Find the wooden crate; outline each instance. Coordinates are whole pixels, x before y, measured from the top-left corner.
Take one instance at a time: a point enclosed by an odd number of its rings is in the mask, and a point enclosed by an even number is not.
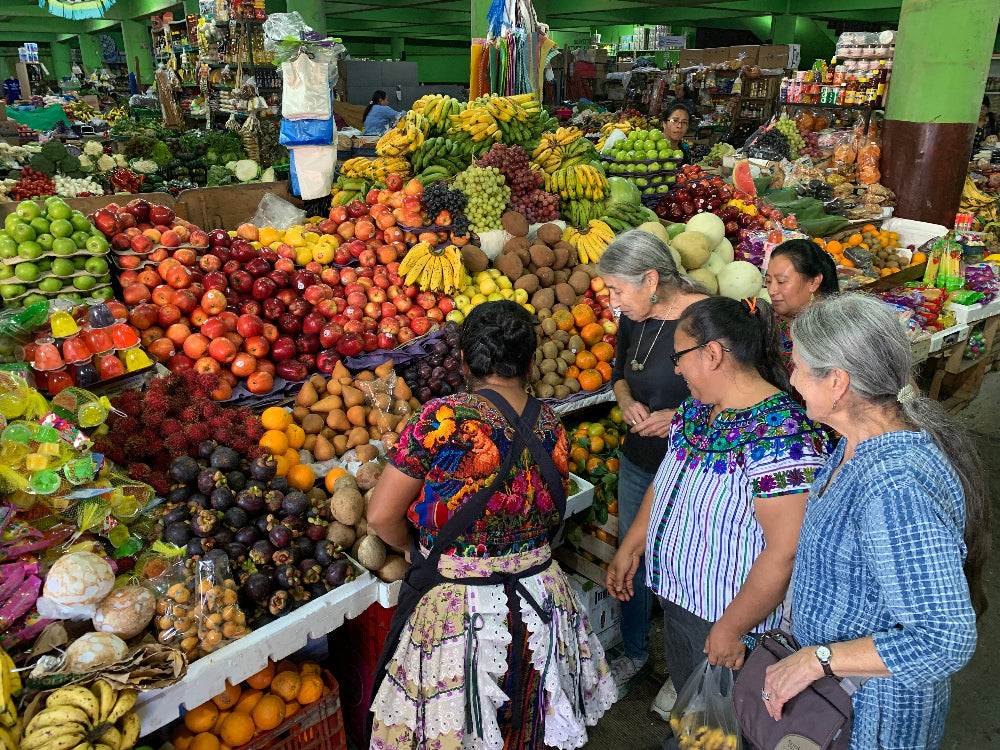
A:
[[[991,365],[994,346],[1000,321],[1000,316],[994,316],[982,321],[982,331],[986,345],[984,351],[972,361],[964,358],[966,343],[956,346],[954,352],[946,360],[940,388],[946,395],[941,404],[949,413],[954,414],[966,407],[979,393],[986,373]]]
[[[553,556],[565,567],[602,586],[606,579],[606,570],[598,564],[586,558],[569,547],[564,545],[554,549]],[[592,555],[604,563],[610,563],[617,551],[617,545],[608,544],[585,532],[580,544],[580,549]],[[610,514],[608,520],[605,524],[593,524],[599,529],[605,532],[617,542],[619,530],[618,517]]]

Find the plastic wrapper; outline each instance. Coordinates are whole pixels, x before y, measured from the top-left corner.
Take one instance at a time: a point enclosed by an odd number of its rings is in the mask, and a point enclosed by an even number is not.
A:
[[[268,192],[264,194],[253,217],[247,222],[259,227],[272,227],[279,230],[286,230],[292,226],[304,224],[306,217],[306,212],[272,193]]]
[[[743,746],[738,724],[732,704],[733,671],[722,666],[711,666],[706,659],[692,675],[681,690],[671,712],[669,722],[680,750],[742,750]]]
[[[333,119],[300,119],[292,120],[283,118],[281,122],[279,140],[280,144],[287,146],[331,145],[334,141],[336,132]]]
[[[332,117],[331,104],[331,90],[329,80],[329,72],[330,66],[326,60],[314,59],[303,51],[294,59],[282,63],[281,70],[283,78],[282,101],[282,116],[288,120],[328,120]]]
[[[295,191],[304,200],[313,200],[329,196],[333,183],[336,164],[336,148],[332,146],[303,146],[289,149],[291,156],[291,169]]]

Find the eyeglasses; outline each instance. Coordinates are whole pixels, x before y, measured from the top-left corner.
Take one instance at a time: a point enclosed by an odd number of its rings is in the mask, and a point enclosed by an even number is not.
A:
[[[690,121],[686,120],[680,120],[671,118],[666,121],[672,124],[688,126]]]
[[[704,343],[669,355],[670,358],[675,367],[679,365],[679,361],[682,356],[686,354],[706,347],[712,341],[709,341]],[[731,352],[731,349],[725,347],[720,345],[723,352]]]

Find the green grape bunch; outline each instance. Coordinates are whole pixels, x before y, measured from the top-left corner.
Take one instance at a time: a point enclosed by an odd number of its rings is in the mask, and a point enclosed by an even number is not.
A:
[[[477,233],[502,228],[501,217],[510,201],[511,191],[506,184],[506,180],[497,167],[481,167],[471,166],[455,178],[454,186],[469,199],[464,211],[470,222],[470,229]]]
[[[798,127],[794,120],[783,117],[776,122],[775,126],[784,137],[788,143],[791,159],[796,159],[801,148],[805,146],[805,142],[799,132]]]

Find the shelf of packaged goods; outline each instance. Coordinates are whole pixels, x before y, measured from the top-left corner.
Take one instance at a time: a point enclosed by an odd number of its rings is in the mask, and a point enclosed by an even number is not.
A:
[[[837,109],[855,109],[878,110],[884,108],[880,105],[868,104],[857,105],[859,104],[840,104],[818,103],[779,102],[780,106],[805,107],[830,108]]]

